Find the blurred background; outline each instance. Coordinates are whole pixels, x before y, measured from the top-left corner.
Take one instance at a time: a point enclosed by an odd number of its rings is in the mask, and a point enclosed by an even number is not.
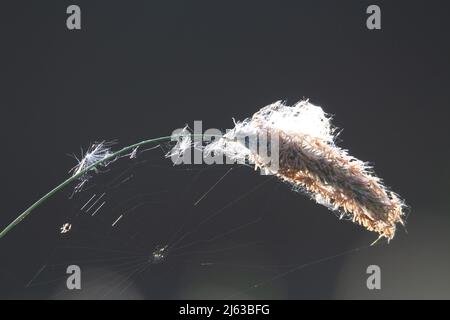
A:
[[[376,173],[405,199],[410,208],[405,229],[399,229],[393,242],[369,247],[376,235],[343,220],[282,184],[247,168],[203,167],[181,168],[162,158],[167,147],[147,152],[137,159],[114,164],[111,170],[92,180],[90,188],[72,198],[70,187],[41,207],[0,242],[0,296],[4,298],[179,299],[216,298],[309,299],[415,299],[450,298],[449,133],[449,86],[450,82],[449,3],[445,1],[245,1],[75,1],[14,1],[3,5],[0,15],[1,53],[0,91],[2,151],[0,226],[5,227],[20,212],[68,176],[68,170],[77,163],[69,156],[95,141],[118,139],[118,147],[153,137],[168,135],[175,129],[202,119],[204,128],[232,128],[232,118],[244,119],[265,105],[281,99],[291,104],[305,97],[334,116],[334,124],[343,130],[339,144],[356,157],[374,164]],[[67,264],[78,264],[83,271],[83,290],[65,290]],[[80,208],[92,195],[106,193],[107,203],[98,216],[80,214]],[[177,250],[160,263],[149,263],[155,248],[170,241],[179,241]],[[81,30],[71,31],[66,28],[66,8],[73,3],[81,7]],[[381,30],[366,29],[366,8],[373,3],[381,7]],[[367,290],[367,266],[378,265],[381,269],[381,290]],[[115,228],[110,226],[122,211],[134,208],[132,214]],[[122,176],[132,176],[131,183],[110,187]],[[193,204],[220,179],[220,183],[197,206]],[[73,230],[61,235],[59,228],[70,221]]]

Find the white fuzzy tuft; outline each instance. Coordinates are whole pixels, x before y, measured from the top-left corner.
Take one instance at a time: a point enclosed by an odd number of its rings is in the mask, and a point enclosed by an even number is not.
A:
[[[250,141],[257,141],[264,129],[274,132],[282,131],[287,134],[293,136],[308,136],[319,139],[328,143],[333,143],[334,137],[333,133],[334,131],[330,122],[330,117],[323,111],[321,107],[313,105],[307,99],[290,106],[285,105],[282,101],[278,101],[267,106],[261,109],[251,117],[241,122],[235,122],[235,127],[229,131],[221,138],[211,143],[205,147],[205,153],[222,153],[232,160],[242,163],[247,159],[252,163],[269,163],[272,159],[263,153],[257,154],[245,142],[244,137],[248,137]],[[276,170],[266,167],[264,167],[265,173],[276,173]]]
[[[331,118],[325,113],[321,107],[312,104],[307,100],[302,100],[292,106],[285,105],[282,101],[278,101],[263,108],[261,110],[254,114],[251,121],[255,122],[256,121],[261,123],[264,127],[274,129],[280,130],[289,135],[307,135],[330,143],[333,142],[334,136],[334,130],[330,122]]]
[[[101,141],[103,142],[97,142],[91,145],[85,154],[81,154],[81,159],[76,158],[79,163],[73,168],[72,168],[70,172],[73,172],[73,176],[74,176],[82,172],[94,164],[107,158],[112,154],[110,146],[114,144],[113,142]],[[108,164],[103,164],[106,165]]]

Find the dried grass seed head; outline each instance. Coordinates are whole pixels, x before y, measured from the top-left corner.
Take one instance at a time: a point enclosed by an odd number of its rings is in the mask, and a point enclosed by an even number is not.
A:
[[[299,102],[292,106],[288,106],[279,101],[265,107],[255,113],[252,117],[241,122],[235,122],[235,127],[218,140],[211,143],[205,148],[207,152],[221,152],[233,159],[242,161],[246,158],[257,167],[272,173],[282,180],[292,185],[295,190],[301,190],[312,197],[316,202],[340,213],[341,217],[349,217],[353,221],[389,240],[394,237],[397,223],[403,224],[403,209],[405,205],[398,195],[388,189],[367,164],[349,155],[347,151],[335,145],[335,130],[330,122],[331,118],[319,107],[312,104],[307,100]],[[240,136],[247,136],[251,139],[264,132],[278,136],[279,150],[279,167],[276,171],[266,166],[268,159],[248,148],[242,139],[235,139]]]

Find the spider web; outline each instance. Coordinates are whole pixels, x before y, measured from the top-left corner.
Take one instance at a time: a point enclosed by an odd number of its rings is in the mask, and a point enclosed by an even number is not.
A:
[[[300,197],[270,176],[262,176],[245,166],[209,166],[205,165],[173,166],[164,156],[170,145],[160,145],[157,149],[143,150],[115,163],[105,172],[94,177],[82,190],[66,197],[67,212],[58,217],[61,229],[53,231],[59,235],[44,262],[30,277],[22,289],[29,295],[57,299],[141,299],[276,298],[295,298],[303,296],[291,292],[288,280],[300,270],[319,264],[333,269],[333,261],[363,248],[352,248],[347,242],[338,243],[340,249],[336,255],[336,246],[332,247],[306,233],[309,227],[302,225],[299,210],[305,203],[292,207],[292,199]],[[66,268],[75,264],[81,268],[81,290],[68,290]],[[298,223],[298,233],[284,232],[284,228],[293,222]]]

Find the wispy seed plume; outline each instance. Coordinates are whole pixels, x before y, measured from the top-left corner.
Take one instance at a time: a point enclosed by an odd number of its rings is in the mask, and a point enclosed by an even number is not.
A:
[[[114,142],[102,141],[100,142],[96,142],[91,145],[86,152],[82,152],[80,158],[73,156],[78,161],[77,165],[70,170],[73,176],[79,175],[82,172],[89,168],[93,165],[104,160],[108,159],[113,153],[110,147],[116,143]],[[81,190],[85,184],[91,177],[89,173],[84,173],[79,178],[79,182],[75,188],[75,193]],[[108,165],[116,159],[111,159],[102,164],[103,168]]]

